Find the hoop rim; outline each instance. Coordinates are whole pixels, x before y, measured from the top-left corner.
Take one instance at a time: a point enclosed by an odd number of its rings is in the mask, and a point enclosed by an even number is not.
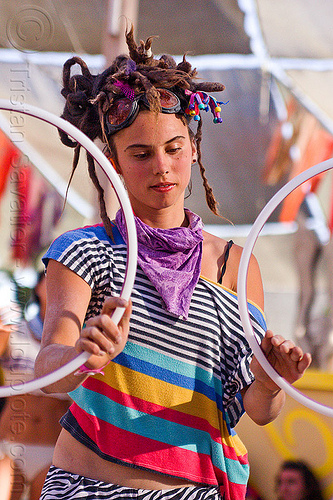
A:
[[[100,149],[81,131],[69,122],[58,116],[45,110],[29,104],[19,105],[14,105],[8,100],[4,99],[0,99],[0,110],[22,113],[39,119],[64,131],[90,153],[106,174],[114,189],[124,214],[126,224],[127,240],[127,257],[125,278],[120,296],[126,300],[129,300],[134,283],[136,273],[137,261],[137,238],[135,222],[133,211],[125,189],[118,175],[108,160]],[[5,397],[32,392],[54,383],[68,375],[76,370],[90,358],[91,354],[86,352],[82,352],[71,361],[48,374],[42,377],[14,385],[4,386],[0,387],[0,397]],[[116,308],[112,316],[113,321],[118,324],[124,312],[125,308]]]
[[[316,175],[324,172],[333,168],[333,158],[315,165],[304,171],[292,179],[286,184],[273,196],[262,210],[256,219],[247,237],[242,253],[239,266],[237,286],[237,292],[240,315],[246,337],[258,361],[266,372],[274,382],[288,394],[300,403],[315,411],[333,418],[333,408],[324,405],[306,396],[290,384],[281,376],[277,372],[271,365],[263,353],[256,338],[250,321],[250,317],[247,304],[247,277],[249,264],[253,249],[261,231],[268,218],[279,204],[294,190],[302,184]]]

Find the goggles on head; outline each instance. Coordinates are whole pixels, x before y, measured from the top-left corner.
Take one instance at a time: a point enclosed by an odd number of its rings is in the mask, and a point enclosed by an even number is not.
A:
[[[185,89],[185,96],[182,100],[175,92],[167,89],[156,89],[159,93],[161,109],[161,113],[177,113],[182,112],[184,115],[197,121],[200,121],[200,110],[211,111],[214,118],[213,123],[222,123],[222,119],[220,115],[221,109],[221,105],[228,104],[217,100],[212,96],[201,91],[193,92]],[[123,96],[117,96],[105,115],[105,126],[108,137],[109,136],[122,129],[132,124],[139,112],[141,103],[149,110],[149,103],[145,94],[142,94],[136,97],[133,89],[126,82],[116,81],[115,85],[121,89]]]
[[[115,99],[105,115],[105,124],[107,135],[111,135],[118,131],[131,125],[137,116],[140,109],[140,102],[149,110],[149,103],[145,94],[142,95],[135,97],[131,95],[120,96]],[[162,114],[163,113],[179,113],[182,109],[179,97],[172,91],[165,89],[158,89]]]

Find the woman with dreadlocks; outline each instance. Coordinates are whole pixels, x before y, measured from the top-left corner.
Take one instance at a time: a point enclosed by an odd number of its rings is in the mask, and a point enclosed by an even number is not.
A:
[[[195,81],[196,73],[185,59],[178,65],[168,55],[156,60],[151,51],[151,38],[137,46],[131,30],[126,34],[130,57],[120,56],[101,75],[91,75],[81,58],[73,58],[65,63],[63,96],[67,99],[63,116],[94,140],[98,138],[105,142],[107,155],[124,182],[135,216],[139,245],[137,274],[130,304],[119,297],[126,270],[126,228],[122,210],[118,211],[114,221],[109,220],[92,157],[87,156],[89,173],[98,191],[103,224],[67,232],[55,241],[46,254],[48,301],[41,351],[36,362],[36,375],[40,376],[66,363],[84,350],[91,354],[89,360],[76,372],[47,388],[47,392],[69,392],[74,402],[61,421],[63,427],[40,499],[108,498],[173,499],[241,499],[245,497],[248,469],[246,450],[233,429],[244,410],[261,426],[275,418],[283,405],[284,394],[253,359],[242,329],[237,307],[236,283],[241,248],[204,232],[200,218],[184,207],[184,192],[190,180],[192,164],[199,164],[209,208],[217,215],[217,204],[206,178],[201,159],[201,110],[211,111],[215,122],[221,122],[219,104],[208,92],[223,91],[223,84]],[[310,363],[310,356],[289,341],[266,330],[263,314],[263,291],[257,263],[253,257],[250,264],[248,292],[252,321],[264,352],[279,372],[291,382],[299,378]],[[62,142],[75,148],[73,171],[78,161],[80,147],[61,132]],[[118,327],[112,320],[112,312],[117,306],[126,308]],[[70,75],[73,64],[80,64],[82,74]],[[188,127],[191,119],[198,124],[195,135]]]

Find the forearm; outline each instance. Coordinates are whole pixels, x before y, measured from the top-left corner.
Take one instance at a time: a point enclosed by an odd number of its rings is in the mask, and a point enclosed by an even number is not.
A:
[[[66,364],[79,355],[78,354],[74,347],[58,344],[51,344],[41,349],[36,359],[35,366],[35,376],[38,378],[44,376]],[[77,388],[88,376],[84,374],[76,375],[72,373],[66,377],[42,389],[46,394],[59,393],[67,393]]]
[[[245,411],[254,422],[259,425],[265,425],[275,419],[280,413],[285,401],[285,393],[280,389],[273,390],[269,389],[264,385],[262,383],[255,380],[247,389],[243,395],[243,402]]]

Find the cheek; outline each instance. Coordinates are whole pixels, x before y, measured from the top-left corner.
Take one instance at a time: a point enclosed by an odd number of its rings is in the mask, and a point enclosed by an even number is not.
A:
[[[192,171],[192,154],[189,154],[183,163],[183,170],[185,174],[188,179],[188,181],[190,180]]]
[[[133,187],[137,189],[140,189],[141,182],[139,181],[144,179],[144,170],[142,169],[137,168],[133,167],[127,167],[126,169],[124,168],[122,173],[121,174],[124,181],[125,185],[129,187]]]

